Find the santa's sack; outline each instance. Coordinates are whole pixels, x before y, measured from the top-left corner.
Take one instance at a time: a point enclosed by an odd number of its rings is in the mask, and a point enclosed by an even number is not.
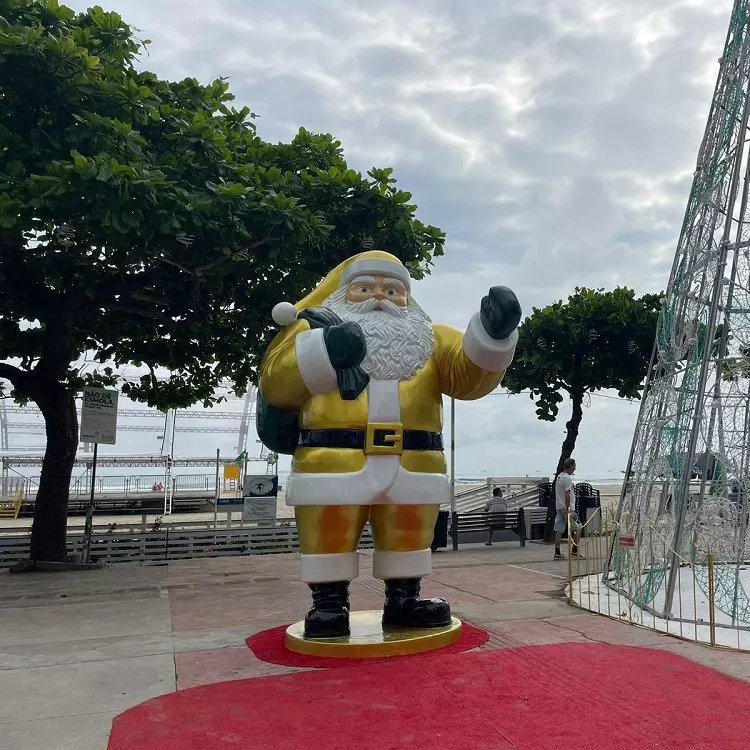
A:
[[[289,455],[293,454],[299,442],[299,412],[283,410],[268,403],[259,390],[256,397],[256,428],[259,439],[272,452]]]

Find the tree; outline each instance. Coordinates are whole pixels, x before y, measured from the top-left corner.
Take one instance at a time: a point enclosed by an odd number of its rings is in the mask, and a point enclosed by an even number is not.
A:
[[[120,386],[124,395],[162,409],[214,403],[216,383],[228,378],[240,394],[248,387],[271,332],[270,310],[277,301],[299,299],[325,273],[369,238],[398,254],[417,278],[428,272],[432,257],[443,253],[443,233],[416,220],[410,194],[397,189],[390,169],[372,169],[365,177],[347,167],[340,143],[330,135],[300,131],[290,143],[270,144],[258,137],[249,108],[235,109],[225,79],[203,85],[192,78],[172,83],[135,67],[145,44],[117,14],[95,7],[79,15],[53,0],[0,0],[0,377],[11,382],[13,399],[36,402],[44,417],[47,439],[31,537],[31,560],[64,560],[68,488],[77,446],[76,395],[85,384],[115,385],[122,364],[141,365],[147,373]],[[84,353],[99,366],[83,375],[73,365]],[[160,367],[172,373],[164,383],[155,376]]]
[[[541,309],[534,308],[532,314],[519,326],[519,339],[513,363],[503,383],[512,394],[530,390],[530,399],[535,400],[537,417],[541,420],[555,422],[565,393],[570,398],[572,409],[555,474],[561,471],[565,460],[573,454],[583,415],[582,407],[586,395],[601,389],[615,389],[622,398],[635,398],[639,396],[646,376],[653,346],[661,300],[661,295],[649,294],[636,298],[633,290],[619,287],[610,292],[579,288],[564,302],[560,301]]]

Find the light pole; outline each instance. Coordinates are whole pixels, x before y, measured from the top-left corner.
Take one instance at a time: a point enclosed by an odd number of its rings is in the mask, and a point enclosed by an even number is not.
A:
[[[455,475],[455,399],[451,396],[451,454],[450,465],[451,487],[451,516],[456,510]]]

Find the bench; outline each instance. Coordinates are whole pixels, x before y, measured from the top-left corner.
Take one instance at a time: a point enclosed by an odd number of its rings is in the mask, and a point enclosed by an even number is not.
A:
[[[464,513],[453,512],[449,533],[452,539],[453,550],[458,550],[459,536],[463,534],[482,532],[488,533],[492,530],[504,530],[511,531],[518,536],[521,548],[525,546],[526,540],[526,526],[523,509],[510,511],[488,512],[476,511]]]

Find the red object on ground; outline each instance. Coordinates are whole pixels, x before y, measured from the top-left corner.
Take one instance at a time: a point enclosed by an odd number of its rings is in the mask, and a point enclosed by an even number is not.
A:
[[[129,710],[115,719],[108,750],[299,750],[309,748],[332,750],[395,750],[443,747],[453,750],[499,750],[505,748],[600,750],[660,748],[746,750],[748,737],[740,724],[721,717],[745,717],[750,700],[750,685],[661,650],[588,643],[561,644],[448,655],[438,652],[429,657],[363,665],[343,670],[324,670],[217,683],[158,697]]]
[[[457,653],[475,648],[486,643],[489,637],[487,631],[463,621],[461,635],[458,641],[441,649],[413,655],[363,659],[322,657],[306,655],[293,652],[287,649],[284,640],[285,632],[288,626],[281,626],[257,633],[247,638],[246,643],[258,659],[270,663],[293,667],[330,668],[361,666],[368,664],[390,661],[412,660],[416,658]]]

